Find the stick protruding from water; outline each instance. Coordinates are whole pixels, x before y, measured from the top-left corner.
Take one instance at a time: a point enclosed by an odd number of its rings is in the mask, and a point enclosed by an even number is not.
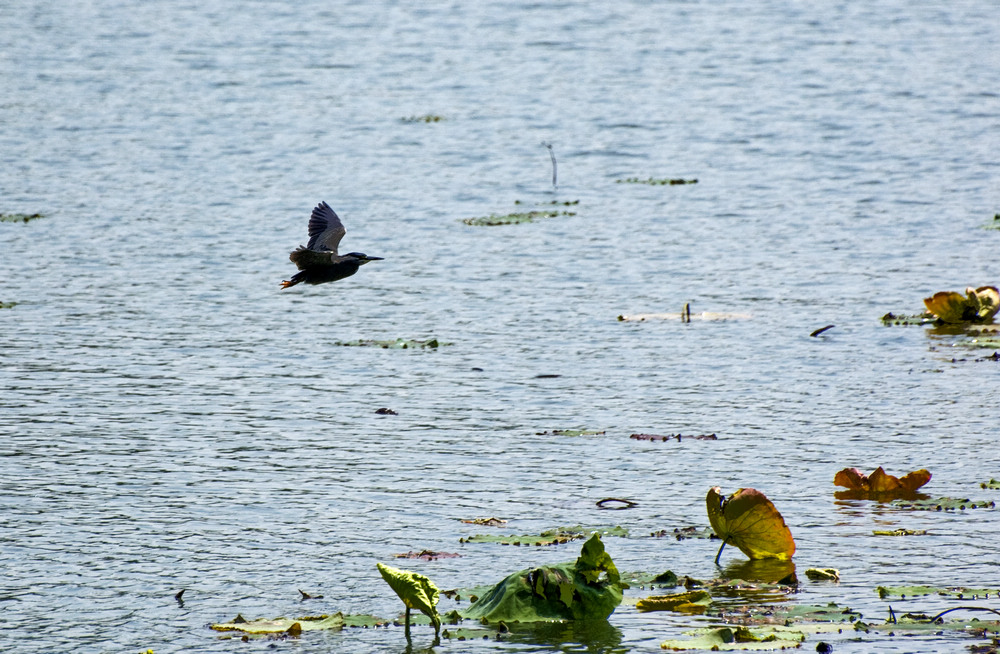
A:
[[[557,165],[556,160],[553,149],[552,144],[544,142],[542,143],[548,150],[552,166],[552,184],[553,188],[557,188]]]

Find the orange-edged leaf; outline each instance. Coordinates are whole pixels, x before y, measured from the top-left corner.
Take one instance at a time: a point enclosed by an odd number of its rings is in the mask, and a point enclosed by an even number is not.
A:
[[[927,483],[931,478],[931,473],[924,468],[910,473],[901,478],[896,477],[885,472],[881,466],[868,475],[863,475],[857,468],[850,468],[839,471],[835,476],[834,483],[854,491],[876,494],[901,494],[912,493]]]
[[[868,490],[867,483],[867,476],[856,468],[846,468],[836,473],[834,480],[835,485],[845,487],[854,490]]]
[[[771,558],[788,561],[795,552],[794,540],[780,513],[763,493],[751,488],[740,489],[726,499],[722,494],[720,487],[713,487],[708,492],[706,503],[709,520],[717,535],[726,542],[735,545],[751,559]]]

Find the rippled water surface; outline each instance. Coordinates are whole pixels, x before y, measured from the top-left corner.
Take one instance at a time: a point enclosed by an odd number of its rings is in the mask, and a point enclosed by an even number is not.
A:
[[[627,527],[630,536],[604,538],[619,568],[715,578],[716,542],[650,538],[655,530],[706,524],[704,497],[710,486],[759,488],[775,502],[795,536],[800,589],[791,602],[848,606],[879,622],[888,612],[877,585],[1000,586],[996,509],[933,514],[834,499],[833,473],[844,467],[932,470],[930,495],[998,500],[979,483],[1000,475],[997,416],[1000,364],[927,327],[883,327],[884,312],[917,312],[932,292],[1000,282],[999,231],[983,229],[1000,209],[1000,22],[991,3],[586,3],[463,3],[426,7],[390,2],[8,2],[0,15],[0,213],[45,214],[31,223],[0,222],[0,302],[0,355],[1,649],[22,652],[409,651],[401,629],[350,630],[276,642],[224,641],[206,625],[231,618],[347,612],[395,616],[401,607],[374,567],[412,549],[458,552],[462,558],[401,562],[447,588],[491,583],[518,569],[576,558],[577,544],[533,549],[458,543],[484,529],[459,520],[493,515],[509,520],[505,532],[527,534],[562,526]],[[482,651],[659,651],[659,643],[707,620],[664,613],[640,614],[627,600],[602,627],[543,630],[474,645]],[[342,247],[386,258],[335,284],[279,290],[314,203],[330,201],[349,229]],[[837,652],[955,650],[977,641],[967,636],[889,637],[830,636]],[[678,311],[688,301],[694,310],[746,314],[734,320],[619,322],[620,314]],[[513,226],[476,227],[461,219],[553,207],[568,214]],[[436,350],[341,346],[358,339],[439,339]],[[717,434],[720,440],[649,443],[630,433]],[[933,597],[893,602],[894,610],[935,612],[956,602]],[[432,643],[423,627],[414,629],[415,650],[464,652],[472,643]],[[805,582],[807,567],[838,567],[840,584]],[[698,179],[697,184],[653,186],[618,182],[631,177]],[[638,502],[630,511],[601,511],[594,503],[609,496]],[[921,538],[876,538],[872,529],[927,529]],[[598,429],[599,436],[552,435],[558,429]],[[559,166],[556,189],[545,144],[551,144]],[[735,548],[722,555],[725,566],[746,560]],[[300,603],[299,588],[324,599]]]

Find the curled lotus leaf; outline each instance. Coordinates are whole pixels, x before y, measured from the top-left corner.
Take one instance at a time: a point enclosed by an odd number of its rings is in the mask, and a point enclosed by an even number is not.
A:
[[[990,322],[995,314],[1000,310],[1000,293],[996,287],[990,286],[975,288],[970,287],[966,288],[964,297],[959,293],[951,291],[939,292],[928,298],[923,299],[927,310],[943,322],[950,323],[979,322]]]
[[[736,546],[751,559],[771,558],[789,561],[795,552],[795,544],[791,533],[777,509],[763,493],[751,488],[740,489],[727,498],[722,495],[720,487],[712,487],[706,497],[707,514],[712,527],[721,539]]]
[[[889,495],[904,495],[911,494],[921,487],[928,483],[932,476],[928,470],[922,469],[909,473],[901,478],[896,477],[885,472],[882,467],[878,467],[871,474],[866,475],[856,468],[846,468],[836,473],[834,480],[835,484],[863,494],[870,494],[882,496]]]
[[[429,578],[421,574],[390,567],[378,562],[377,567],[382,577],[396,593],[408,609],[417,609],[429,617],[437,632],[440,627],[440,618],[436,608],[441,592]]]

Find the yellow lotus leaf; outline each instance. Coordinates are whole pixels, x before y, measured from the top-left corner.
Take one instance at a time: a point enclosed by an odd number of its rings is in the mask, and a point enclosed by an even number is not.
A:
[[[383,578],[397,594],[407,608],[407,622],[410,609],[416,609],[428,616],[431,620],[436,632],[440,627],[440,619],[436,607],[441,592],[430,579],[424,575],[387,566],[381,563],[377,563],[377,568]]]
[[[658,611],[672,611],[689,614],[699,614],[704,613],[711,603],[711,595],[705,590],[695,590],[674,594],[648,597],[637,601],[635,606],[639,612]]]
[[[726,499],[722,494],[720,487],[713,487],[708,492],[706,503],[709,520],[716,534],[726,543],[734,544],[751,559],[761,559],[772,558],[782,560],[790,560],[796,550],[794,540],[780,513],[764,494],[752,488],[740,489]]]
[[[868,475],[864,475],[858,468],[846,468],[835,474],[834,484],[856,491],[871,493],[912,493],[927,483],[931,478],[931,473],[925,469],[914,471],[901,478],[896,477],[885,472],[881,466]]]
[[[949,323],[976,322],[990,322],[1000,307],[1000,293],[996,287],[990,286],[985,286],[975,289],[969,287],[965,289],[965,296],[953,291],[939,292],[924,300],[927,310],[944,322]]]

